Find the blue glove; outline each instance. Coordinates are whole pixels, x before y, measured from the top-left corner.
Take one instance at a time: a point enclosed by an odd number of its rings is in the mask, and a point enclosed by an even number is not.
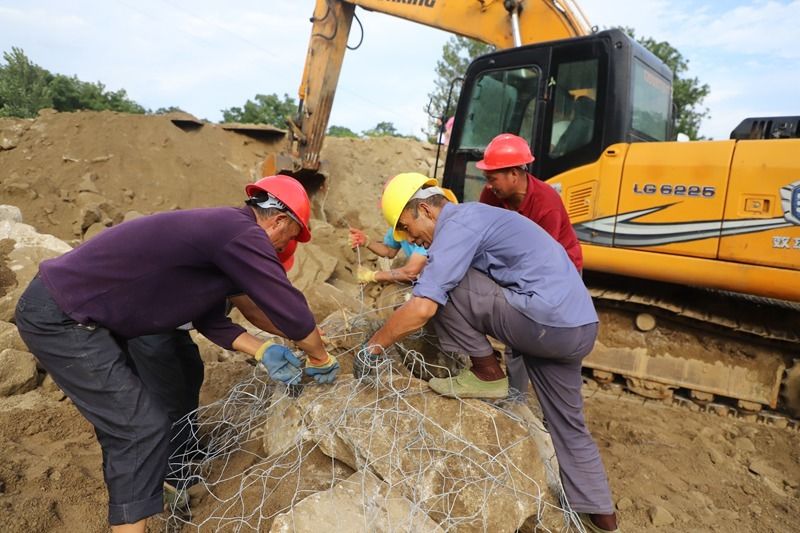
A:
[[[340,369],[340,366],[335,356],[329,355],[329,359],[322,365],[314,365],[309,358],[306,363],[305,373],[314,378],[317,383],[324,384],[333,383]]]
[[[255,357],[266,369],[271,379],[281,382],[288,385],[293,385],[299,383],[302,376],[302,361],[299,360],[290,349],[284,346],[268,341],[261,346],[256,352]]]

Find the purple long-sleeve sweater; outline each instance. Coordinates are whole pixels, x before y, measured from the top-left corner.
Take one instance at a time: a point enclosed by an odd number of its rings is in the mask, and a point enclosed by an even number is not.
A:
[[[313,331],[315,322],[304,296],[291,285],[264,230],[257,225],[255,215],[250,207],[197,209],[162,213],[133,220],[106,230],[67,254],[40,264],[40,276],[56,302],[68,316],[80,323],[95,323],[124,338],[167,332],[190,321],[204,335],[222,347],[231,348],[233,340],[245,331],[225,316],[225,299],[232,294],[246,293],[277,327],[292,340],[302,339]]]

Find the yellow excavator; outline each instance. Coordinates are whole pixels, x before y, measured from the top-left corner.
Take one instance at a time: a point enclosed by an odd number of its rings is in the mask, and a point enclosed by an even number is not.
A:
[[[476,200],[485,181],[475,166],[488,142],[498,133],[509,132],[527,138],[536,157],[529,171],[555,188],[561,195],[583,247],[586,281],[601,315],[601,334],[594,352],[584,361],[587,372],[600,382],[623,382],[629,390],[651,398],[668,398],[675,393],[713,407],[755,413],[765,407],[800,417],[800,337],[800,116],[744,119],[727,140],[672,142],[672,73],[658,58],[619,30],[593,31],[575,3],[559,0],[317,0],[307,58],[300,88],[300,112],[290,126],[296,176],[315,175],[356,5],[493,44],[499,50],[473,60],[464,77],[442,179],[464,201]]]

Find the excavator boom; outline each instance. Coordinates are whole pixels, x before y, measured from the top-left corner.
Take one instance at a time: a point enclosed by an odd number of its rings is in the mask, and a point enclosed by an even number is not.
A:
[[[589,33],[589,26],[580,10],[571,1],[535,0],[317,0],[312,21],[313,25],[301,84],[299,90],[299,114],[290,125],[293,158],[291,171],[303,181],[304,175],[314,176],[320,167],[319,156],[328,124],[356,5],[371,11],[380,12],[481,41],[502,48],[583,35]],[[278,166],[287,166],[287,161],[266,167],[265,172],[279,170]]]
[[[524,44],[588,35],[590,29],[584,15],[573,2],[561,2],[542,0],[405,0],[348,0],[348,2],[368,10],[380,12],[481,41],[501,49],[520,45],[515,42],[510,17],[517,13],[520,37]],[[328,3],[324,0],[318,3]]]

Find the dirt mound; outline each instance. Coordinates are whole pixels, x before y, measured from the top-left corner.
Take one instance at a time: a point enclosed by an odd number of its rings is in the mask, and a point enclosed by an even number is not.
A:
[[[178,115],[139,116],[108,112],[44,113],[32,120],[0,119],[0,188],[4,203],[19,206],[25,223],[65,240],[80,238],[92,222],[119,223],[126,211],[153,212],[173,209],[239,204],[243,201],[243,185],[258,178],[263,158],[285,148],[285,140],[279,132],[269,135],[244,129],[230,130],[218,125],[198,122],[190,116]],[[409,139],[381,138],[364,140],[328,138],[321,154],[333,179],[317,201],[325,209],[314,212],[317,218],[339,225],[349,223],[370,227],[383,225],[376,204],[384,181],[393,174],[410,171],[430,172],[436,153],[430,145]]]
[[[317,201],[324,209],[324,219],[337,226],[351,225],[362,228],[382,229],[386,226],[380,211],[379,202],[384,183],[391,177],[401,172],[418,172],[432,176],[437,147],[411,139],[386,137],[380,137],[372,139],[327,138],[321,156],[330,176],[329,183]],[[441,168],[438,175],[441,179]]]
[[[169,209],[231,204],[242,202],[242,187],[256,175],[253,171],[270,151],[274,150],[275,142],[254,139],[213,125],[174,119],[169,116],[139,116],[107,112],[45,113],[30,121],[0,120],[0,138],[6,139],[0,155],[3,170],[0,181],[4,202],[20,207],[25,221],[44,233],[50,233],[66,240],[81,237],[85,229],[94,222],[119,223],[125,211],[136,210],[145,213]]]

